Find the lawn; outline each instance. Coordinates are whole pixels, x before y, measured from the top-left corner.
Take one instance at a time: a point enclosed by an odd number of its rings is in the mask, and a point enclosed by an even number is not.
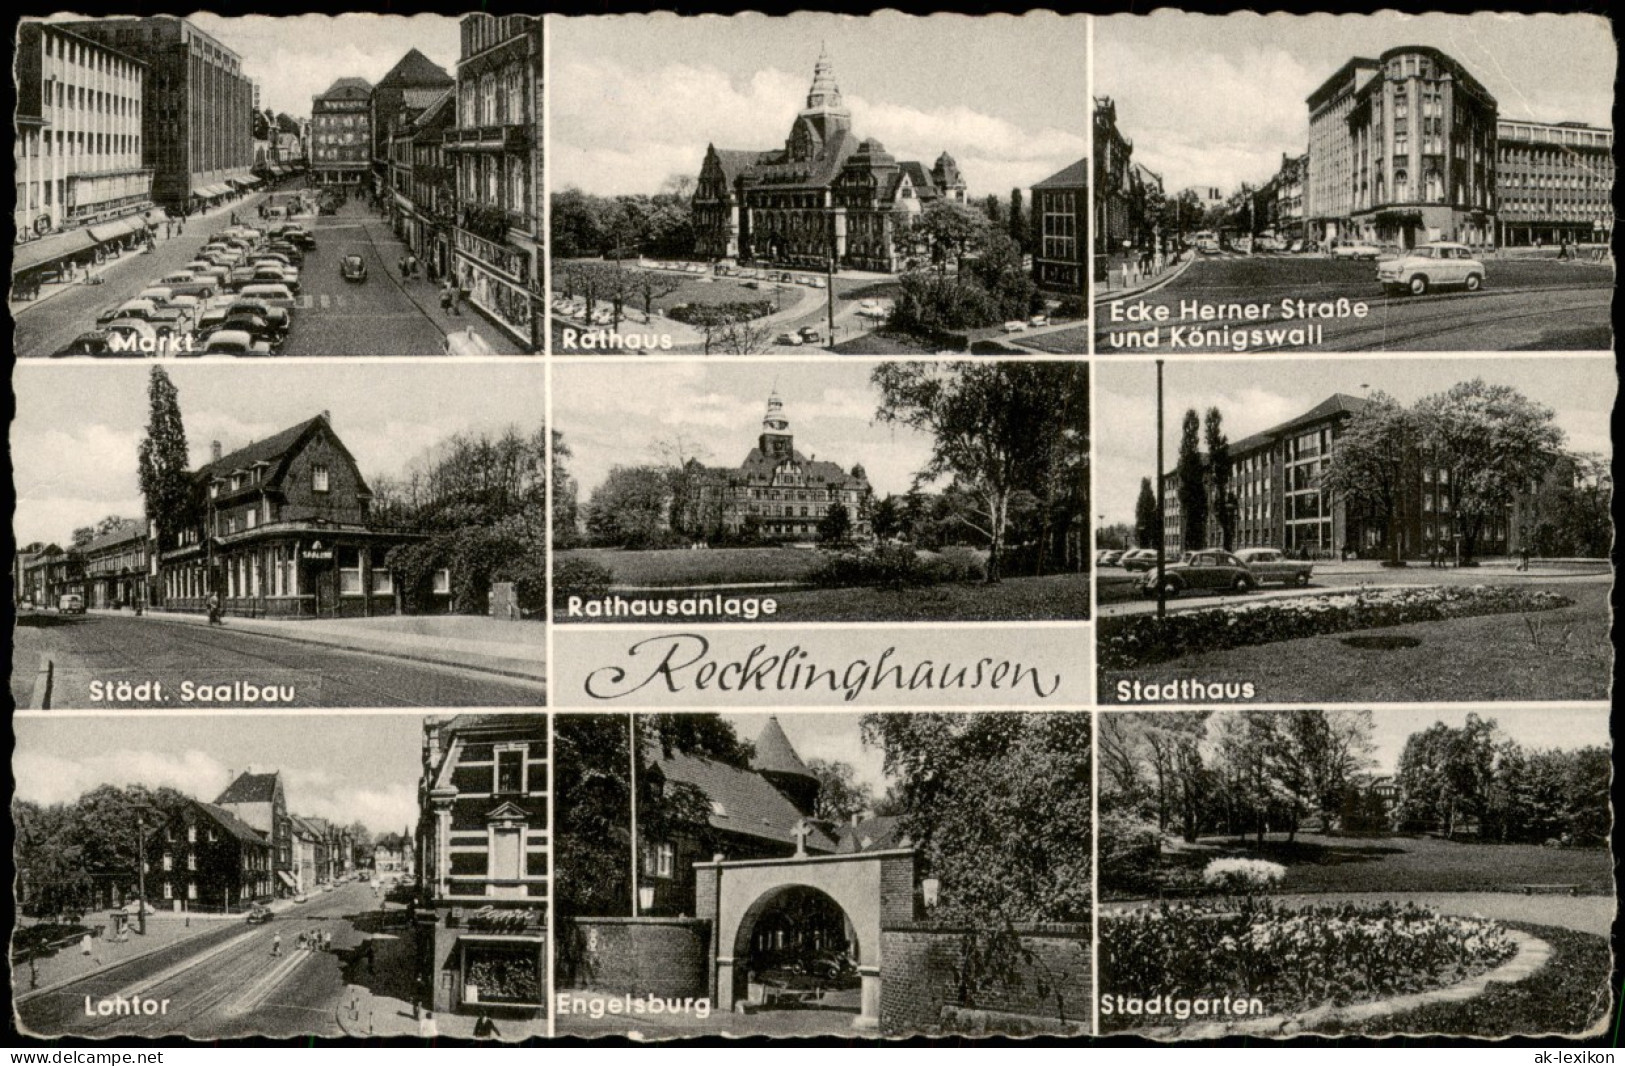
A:
[[[676,283],[678,287],[673,291],[655,299],[652,306],[663,312],[682,304],[708,305],[737,302],[771,301],[774,297],[774,283],[761,282],[759,288],[747,288],[743,282],[732,278],[720,277],[712,281],[703,280],[711,275],[682,274],[666,271],[652,271],[665,281]],[[791,307],[807,293],[817,291],[804,286],[785,283],[780,306]],[[643,308],[642,296],[634,296],[625,304],[635,320],[641,321]],[[640,270],[633,263],[626,266],[629,271]],[[563,289],[556,285],[558,292],[562,296]],[[600,300],[601,307],[608,305]]]
[[[1608,698],[1611,664],[1609,588],[1602,584],[1526,585],[1555,592],[1574,600],[1571,606],[1553,610],[1418,623],[1358,633],[1334,634],[1196,654],[1130,671],[1101,671],[1101,694],[1113,699],[1118,681],[1166,682],[1180,679],[1252,683],[1257,701],[1409,702],[1520,700],[1598,700]],[[1382,647],[1356,647],[1344,642],[1377,635],[1384,638]]]
[[[1611,995],[1612,956],[1606,939],[1562,928],[1509,921],[1506,925],[1537,937],[1553,947],[1552,957],[1536,973],[1516,984],[1492,983],[1483,994],[1462,1002],[1442,1002],[1367,1021],[1330,1026],[1316,1031],[1344,1035],[1375,1035],[1399,1033],[1468,1035],[1483,1037],[1604,1032],[1612,1014]]]
[[[1283,894],[1334,892],[1472,892],[1510,890],[1521,884],[1573,884],[1585,895],[1612,894],[1612,862],[1607,849],[1553,848],[1523,844],[1482,844],[1419,836],[1364,835],[1334,836],[1301,833],[1290,843],[1283,834],[1267,834],[1264,843],[1225,836],[1202,837],[1196,846],[1179,845],[1162,856],[1165,869],[1197,874],[1213,859],[1224,857],[1258,858],[1282,864],[1288,871],[1276,890]],[[1105,886],[1111,875],[1103,868],[1103,898],[1112,898]]]
[[[779,547],[695,550],[683,549],[646,550],[576,549],[557,553],[557,561],[584,559],[609,567],[614,572],[614,585],[618,588],[717,586],[803,581],[822,558],[818,551]]]
[[[1084,355],[1088,353],[1089,336],[1092,327],[1089,321],[1085,320],[1069,328],[1032,336],[1015,335],[1011,340],[1020,348],[1056,355]]]

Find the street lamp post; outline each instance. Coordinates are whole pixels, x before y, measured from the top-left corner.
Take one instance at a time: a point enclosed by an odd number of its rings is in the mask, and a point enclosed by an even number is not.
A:
[[[147,830],[140,813],[136,814],[136,823],[138,842],[138,934],[146,936],[147,896],[145,882],[145,842]],[[154,810],[150,805],[140,804],[134,807],[139,812]]]

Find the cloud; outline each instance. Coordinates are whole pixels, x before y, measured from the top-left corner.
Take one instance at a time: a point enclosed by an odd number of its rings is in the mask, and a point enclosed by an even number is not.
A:
[[[676,62],[657,69],[627,68],[614,63],[567,61],[557,64],[550,116],[554,189],[576,187],[597,195],[655,193],[671,174],[697,175],[708,144],[725,149],[770,149],[782,147],[793,120],[805,103],[807,73],[765,68],[737,81],[717,68]],[[956,159],[973,195],[1004,195],[1013,187],[1026,188],[1085,156],[1085,136],[1051,127],[1032,129],[963,104],[931,110],[845,94],[858,136],[878,138],[895,157],[931,163],[945,150]]]

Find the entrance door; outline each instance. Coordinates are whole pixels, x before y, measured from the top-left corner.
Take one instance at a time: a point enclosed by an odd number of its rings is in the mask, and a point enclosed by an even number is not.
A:
[[[316,614],[320,616],[336,615],[338,602],[337,575],[330,569],[323,569],[317,573],[315,578]]]

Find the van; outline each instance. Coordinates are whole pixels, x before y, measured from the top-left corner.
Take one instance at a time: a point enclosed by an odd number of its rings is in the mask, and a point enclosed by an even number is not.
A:
[[[66,593],[59,596],[58,608],[59,612],[67,614],[84,614],[86,610],[83,597],[76,593]]]

